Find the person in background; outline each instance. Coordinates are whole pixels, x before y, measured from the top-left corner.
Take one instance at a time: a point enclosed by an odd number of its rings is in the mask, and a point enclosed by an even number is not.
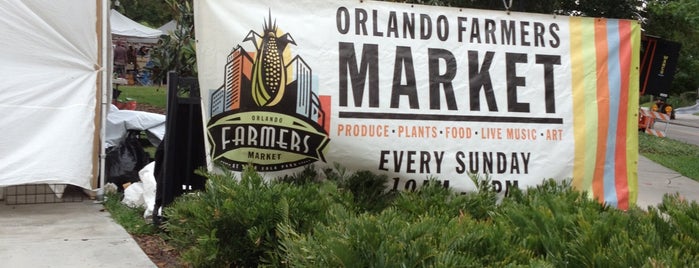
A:
[[[139,47],[138,56],[140,56],[144,57],[148,55],[149,54],[149,50],[148,47],[144,46]]]
[[[124,46],[124,45],[123,41],[117,41],[117,44],[113,52],[113,58],[114,70],[119,78],[121,78],[125,77],[125,66],[128,60],[127,50]]]
[[[136,57],[137,52],[136,50],[133,46],[129,45],[127,52],[127,65],[131,64],[133,65],[133,69],[131,70],[126,70],[128,71],[132,71],[138,70],[138,67]]]

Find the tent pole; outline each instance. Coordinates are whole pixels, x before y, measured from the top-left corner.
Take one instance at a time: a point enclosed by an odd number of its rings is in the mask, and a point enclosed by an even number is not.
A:
[[[99,188],[103,188],[105,184],[106,176],[105,178],[106,156],[105,140],[106,138],[106,121],[111,97],[109,93],[112,93],[112,74],[112,65],[111,36],[109,15],[110,9],[109,0],[99,0],[101,3],[100,9],[101,15],[102,34],[100,38],[102,42],[101,51],[102,56],[101,65],[104,66],[100,69],[102,73],[101,78],[102,82],[101,93],[101,114],[100,137],[100,146],[99,163],[100,167],[99,182]]]

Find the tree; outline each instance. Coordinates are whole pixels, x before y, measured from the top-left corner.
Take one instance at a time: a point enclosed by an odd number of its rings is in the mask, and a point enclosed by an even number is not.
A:
[[[642,6],[643,0],[505,0],[501,1],[493,0],[410,0],[406,1],[390,0],[393,2],[403,2],[421,4],[481,9],[496,10],[506,10],[505,5],[511,5],[509,10],[513,11],[550,14],[613,18],[630,19],[639,19],[641,15],[639,9]]]
[[[111,3],[112,8],[133,20],[150,27],[157,28],[166,23],[172,19],[172,13],[170,13],[166,1],[140,0],[116,0]]]
[[[577,15],[589,17],[617,18],[618,19],[628,19],[637,20],[642,18],[641,9],[644,1],[638,0],[562,0],[560,4],[561,8],[568,12],[565,14]]]
[[[166,35],[162,36],[158,44],[154,47],[154,51],[151,54],[153,58],[154,68],[154,81],[162,81],[170,70],[177,72],[179,76],[197,76],[196,58],[193,15],[192,0],[166,0],[167,5],[177,24],[175,31],[170,35]]]

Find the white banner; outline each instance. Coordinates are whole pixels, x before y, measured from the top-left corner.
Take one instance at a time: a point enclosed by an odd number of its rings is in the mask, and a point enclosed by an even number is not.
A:
[[[586,150],[575,151],[586,132],[598,132],[588,127],[604,118],[579,126],[574,120],[588,120],[575,111],[576,64],[571,62],[575,57],[573,29],[579,25],[588,30],[587,21],[572,21],[570,17],[427,6],[367,1],[265,1],[197,1],[195,7],[198,63],[210,159],[236,172],[249,163],[272,177],[296,171],[308,164],[324,167],[337,163],[351,170],[367,170],[389,176],[391,189],[412,191],[434,177],[444,185],[464,192],[475,188],[468,174],[489,174],[497,191],[506,192],[508,188],[533,186],[548,178],[573,179],[576,156],[587,160]],[[578,186],[592,189],[595,177],[583,172]],[[610,101],[625,110],[628,104],[617,98]],[[589,99],[591,105],[597,105],[598,99]],[[627,150],[625,141],[617,147]],[[638,25],[627,21],[620,21],[625,25]],[[631,81],[627,70],[626,75],[622,80]],[[593,68],[591,75],[601,72]]]

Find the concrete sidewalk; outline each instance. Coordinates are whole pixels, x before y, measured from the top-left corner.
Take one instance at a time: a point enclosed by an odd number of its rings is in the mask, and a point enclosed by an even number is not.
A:
[[[663,195],[667,193],[678,193],[687,200],[699,202],[699,182],[695,181],[650,160],[642,156],[639,156],[638,169],[638,178],[639,192],[637,204],[640,208],[645,208],[650,205],[656,205],[662,202]],[[670,121],[670,124],[699,128],[699,117],[692,114],[676,114],[676,118]]]
[[[7,205],[0,200],[0,267],[64,267],[68,268],[85,267],[96,267],[113,268],[133,267],[137,268],[156,267],[130,235],[118,224],[111,218],[109,212],[103,210],[103,205],[96,203],[86,198],[83,202],[19,205]]]
[[[662,199],[665,194],[671,194],[678,193],[687,200],[699,202],[699,182],[695,181],[650,160],[642,156],[639,156],[638,167],[638,193],[637,206],[644,209],[650,206],[655,206],[660,203],[662,203]]]

